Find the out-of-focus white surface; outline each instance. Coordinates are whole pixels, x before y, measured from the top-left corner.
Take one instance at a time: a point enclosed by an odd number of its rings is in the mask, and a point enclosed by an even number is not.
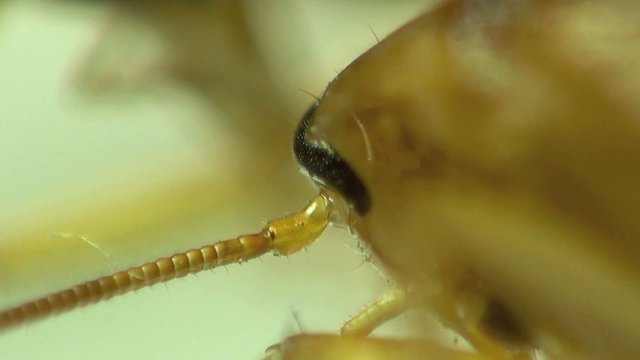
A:
[[[180,88],[166,87],[109,102],[82,101],[76,97],[70,80],[108,8],[75,8],[70,5],[56,6],[50,3],[16,1],[7,3],[0,18],[0,200],[0,243],[11,242],[11,231],[40,224],[38,216],[81,204],[91,208],[98,199],[109,198],[109,191],[133,194],[185,176],[221,170],[209,165],[209,151],[225,138],[224,131],[201,131],[202,120],[213,117],[209,109]],[[259,358],[266,347],[296,332],[335,332],[348,317],[381,292],[385,284],[356,250],[355,242],[346,230],[333,229],[308,251],[285,258],[271,257],[179,279],[18,328],[0,334],[0,358],[25,359],[133,358],[137,359],[182,358],[252,359]],[[278,84],[299,96],[298,88],[313,89],[317,81],[326,82],[359,53],[376,43],[369,26],[380,36],[418,14],[416,4],[389,13],[388,7],[366,8],[361,4],[350,12],[337,3],[283,3],[282,20],[265,19],[262,46],[275,49],[287,42],[286,32],[292,32],[283,21],[286,16],[296,16],[308,35],[306,47],[316,49],[317,62],[308,68],[293,55],[283,60],[274,49],[268,61],[273,73],[289,71],[299,75],[299,82]],[[217,229],[211,229],[213,222],[203,221],[151,236],[194,239],[204,244]],[[85,260],[102,269],[126,262],[115,248],[99,252],[84,244]],[[3,275],[21,276],[3,265],[16,260],[7,252],[0,254],[0,295],[23,290],[2,282]],[[227,235],[258,230],[262,223],[249,226],[237,218],[238,226],[225,220]],[[47,242],[66,236],[68,229],[52,227]],[[83,269],[70,268],[69,273],[55,276],[74,276]],[[220,135],[218,139],[205,139],[201,133]],[[220,164],[229,150],[221,145]],[[21,287],[38,288],[39,284],[25,283]],[[52,253],[45,256],[62,259],[64,255]]]

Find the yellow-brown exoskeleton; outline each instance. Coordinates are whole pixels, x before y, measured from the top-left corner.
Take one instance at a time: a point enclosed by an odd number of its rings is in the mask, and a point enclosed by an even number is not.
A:
[[[318,150],[345,163],[357,181],[335,182],[334,170],[317,169],[318,161],[303,154],[301,162],[323,183],[341,193],[352,208],[351,226],[371,249],[383,268],[419,307],[423,305],[472,343],[480,353],[496,357],[522,355],[537,349],[554,358],[596,358],[627,359],[640,357],[640,136],[640,31],[640,7],[633,1],[444,1],[440,6],[397,31],[354,62],[335,79],[305,119],[304,135]]]
[[[470,359],[534,358],[538,352],[552,359],[631,359],[640,357],[640,272],[638,268],[640,225],[640,108],[635,100],[640,98],[640,4],[632,1],[567,1],[447,0],[402,28],[357,59],[338,76],[304,116],[294,139],[294,152],[302,168],[323,187],[322,193],[302,212],[268,223],[261,232],[178,254],[111,275],[0,313],[0,324],[9,325],[206,268],[248,259],[270,251],[284,255],[299,250],[318,237],[329,221],[345,221],[371,251],[376,263],[394,282],[394,289],[343,326],[341,336],[306,334],[292,337],[269,349],[269,357],[292,359],[398,359],[447,358]],[[468,341],[477,352],[458,351],[424,339],[392,340],[365,337],[371,330],[395,315],[411,308],[426,309]]]

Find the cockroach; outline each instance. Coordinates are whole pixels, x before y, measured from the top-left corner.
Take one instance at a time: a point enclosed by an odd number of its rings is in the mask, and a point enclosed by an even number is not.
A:
[[[447,0],[392,34],[346,67],[304,115],[294,137],[293,151],[301,167],[322,189],[303,211],[269,222],[261,231],[175,255],[92,281],[3,312],[0,317],[6,326],[202,269],[247,260],[270,251],[283,256],[307,247],[330,222],[346,224],[372,253],[372,260],[394,283],[388,293],[344,324],[339,335],[306,333],[288,338],[268,349],[267,356],[274,359],[443,358],[478,359],[536,358],[539,354],[552,359],[631,359],[640,356],[640,272],[637,267],[640,203],[640,145],[639,111],[640,55],[637,44],[640,5],[630,1],[481,1]],[[374,329],[409,308],[428,311],[469,342],[474,351],[453,348],[423,338],[387,339],[366,336]]]
[[[552,358],[636,358],[640,353],[640,273],[635,263],[639,256],[638,233],[640,162],[638,110],[639,55],[637,44],[638,6],[631,2],[576,1],[561,3],[538,1],[448,1],[399,30],[351,64],[328,87],[323,96],[305,116],[299,131],[318,155],[298,151],[298,159],[319,182],[341,194],[348,204],[347,221],[403,291],[398,307],[428,307],[443,322],[467,339],[480,354],[493,358],[534,357],[536,350]],[[327,342],[336,351],[342,350],[338,339],[304,336],[284,342],[279,351],[303,359]],[[364,334],[386,317],[374,308],[363,315],[365,325],[346,328],[346,333]],[[404,347],[398,344],[351,339],[365,355],[370,349]],[[408,358],[429,357],[426,343],[416,343],[426,349],[409,351]],[[404,69],[412,69],[411,76],[399,76]]]

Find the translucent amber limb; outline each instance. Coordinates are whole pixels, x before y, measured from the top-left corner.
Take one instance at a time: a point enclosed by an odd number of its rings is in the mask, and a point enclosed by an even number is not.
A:
[[[405,290],[397,289],[392,289],[374,302],[370,304],[344,324],[341,330],[341,335],[350,335],[365,336],[369,334],[379,326],[408,310],[412,307],[407,299],[407,294]]]
[[[304,334],[291,337],[280,343],[269,348],[264,359],[269,360],[295,360],[302,359],[306,360],[375,359],[381,360],[416,359],[482,360],[491,359],[482,354],[448,348],[428,340],[410,340],[392,339],[314,334]]]

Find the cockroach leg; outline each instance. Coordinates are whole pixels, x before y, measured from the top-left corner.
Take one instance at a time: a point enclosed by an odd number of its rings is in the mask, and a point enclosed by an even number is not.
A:
[[[0,330],[92,303],[108,299],[116,295],[156,284],[203,270],[234,263],[243,262],[270,252],[276,255],[289,255],[306,247],[320,236],[329,222],[330,204],[329,199],[323,194],[319,194],[302,211],[271,221],[258,233],[241,236],[177,254],[96,279],[4,311],[0,313]]]
[[[493,338],[488,336],[480,326],[468,325],[462,333],[466,340],[473,345],[475,349],[481,353],[491,355],[492,359],[532,360],[536,359],[535,352],[519,349],[512,349],[506,344],[498,341]]]
[[[391,288],[381,297],[345,323],[341,329],[341,335],[315,334],[302,334],[290,337],[282,342],[267,349],[265,360],[287,360],[308,359],[313,360],[336,359],[392,359],[439,358],[466,360],[499,359],[509,360],[518,359],[535,359],[535,354],[524,351],[512,351],[502,344],[486,336],[479,327],[462,322],[462,334],[474,345],[478,352],[471,352],[459,349],[452,349],[427,339],[413,340],[386,339],[367,336],[378,327],[398,315],[414,308],[424,306],[419,293],[409,288]]]
[[[402,289],[392,288],[375,301],[369,304],[362,310],[343,325],[340,331],[341,335],[346,335],[367,336],[378,327],[395,317],[414,307],[408,300],[408,295],[406,290]]]
[[[330,335],[314,334],[306,334],[289,337],[281,343],[267,349],[265,360],[303,360],[368,359],[415,359],[419,358],[461,360],[484,360],[493,359],[481,354],[445,347],[435,342],[427,340],[410,340]]]

